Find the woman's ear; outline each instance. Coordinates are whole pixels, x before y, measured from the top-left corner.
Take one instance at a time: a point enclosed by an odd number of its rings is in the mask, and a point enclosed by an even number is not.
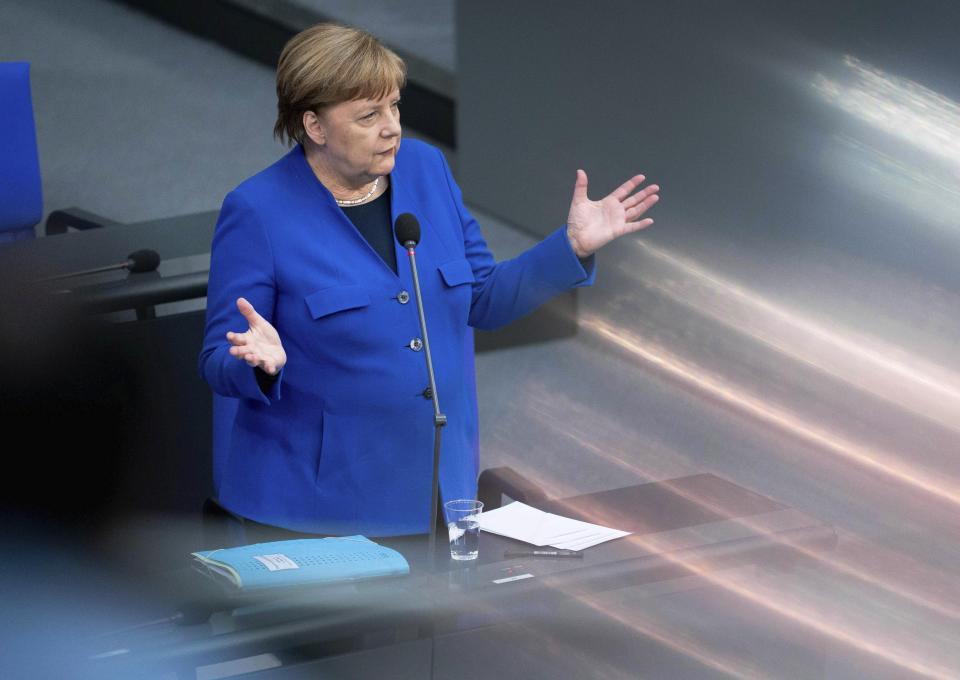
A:
[[[325,131],[322,121],[316,113],[312,111],[306,111],[303,115],[302,122],[305,132],[310,139],[312,141],[319,146],[325,145]]]

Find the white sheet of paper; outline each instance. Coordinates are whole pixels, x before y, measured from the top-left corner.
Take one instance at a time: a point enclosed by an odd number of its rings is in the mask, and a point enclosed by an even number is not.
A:
[[[591,547],[600,543],[622,537],[630,534],[630,532],[615,530],[609,530],[606,532],[575,541],[563,541],[551,544],[553,547],[578,551]]]
[[[554,547],[575,550],[585,549],[606,541],[625,536],[631,533],[560,516],[542,511],[520,502],[514,502],[500,508],[482,513],[480,517],[480,526],[481,530],[526,542],[539,547],[548,545]]]

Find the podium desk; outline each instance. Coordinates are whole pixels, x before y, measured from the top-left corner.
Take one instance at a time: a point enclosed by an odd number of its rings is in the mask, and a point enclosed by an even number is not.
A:
[[[39,278],[84,270],[124,261],[129,253],[142,249],[153,249],[161,256],[161,272],[166,262],[196,255],[209,254],[211,242],[218,213],[214,210],[129,224],[115,224],[85,231],[71,232],[8,244],[0,250],[0,260],[6,264],[19,263],[34,277]]]
[[[43,287],[54,289],[70,289],[73,293],[72,302],[92,314],[137,310],[136,319],[155,318],[157,305],[167,304],[166,314],[203,309],[202,299],[206,294],[211,242],[218,212],[210,211],[131,224],[113,224],[100,228],[54,235],[15,243],[0,249],[0,264],[9,275],[22,277],[25,283],[53,276],[71,275],[66,279]],[[78,272],[124,263],[130,253],[145,249],[155,250],[161,258],[156,272],[132,273],[122,270],[75,276]],[[113,320],[129,320],[124,317]]]
[[[324,673],[350,677],[425,677],[432,666],[434,641],[521,620],[528,616],[542,617],[585,596],[655,584],[662,593],[662,585],[709,571],[748,565],[780,567],[809,554],[832,549],[837,540],[833,529],[817,520],[711,474],[701,474],[556,500],[540,499],[541,509],[634,532],[629,536],[587,549],[583,558],[503,558],[504,551],[530,548],[527,544],[482,532],[478,561],[458,564],[447,557],[446,544],[431,570],[424,536],[380,541],[401,551],[411,565],[410,576],[366,583],[308,588],[256,597],[224,597],[212,607],[217,610],[206,622],[131,635],[117,645],[125,651],[102,661],[119,668],[174,670],[190,678],[198,667],[272,652],[284,660],[284,666],[259,673],[258,678],[324,677]],[[297,650],[294,664],[284,650]]]

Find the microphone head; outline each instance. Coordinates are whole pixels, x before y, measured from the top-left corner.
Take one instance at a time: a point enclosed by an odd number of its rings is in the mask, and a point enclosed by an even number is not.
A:
[[[148,249],[144,249],[133,252],[127,257],[127,269],[131,272],[139,273],[148,272],[156,270],[160,262],[160,256],[156,251]]]
[[[416,246],[419,242],[421,234],[420,226],[416,217],[410,213],[403,213],[397,217],[395,224],[395,234],[398,241],[404,248],[411,248]]]

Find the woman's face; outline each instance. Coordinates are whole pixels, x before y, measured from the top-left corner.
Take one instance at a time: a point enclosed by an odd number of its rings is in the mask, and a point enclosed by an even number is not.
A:
[[[401,138],[399,107],[399,91],[395,89],[382,99],[363,99],[344,102],[328,107],[318,115],[323,141],[322,148],[325,165],[346,183],[363,184],[390,173],[393,169]]]

